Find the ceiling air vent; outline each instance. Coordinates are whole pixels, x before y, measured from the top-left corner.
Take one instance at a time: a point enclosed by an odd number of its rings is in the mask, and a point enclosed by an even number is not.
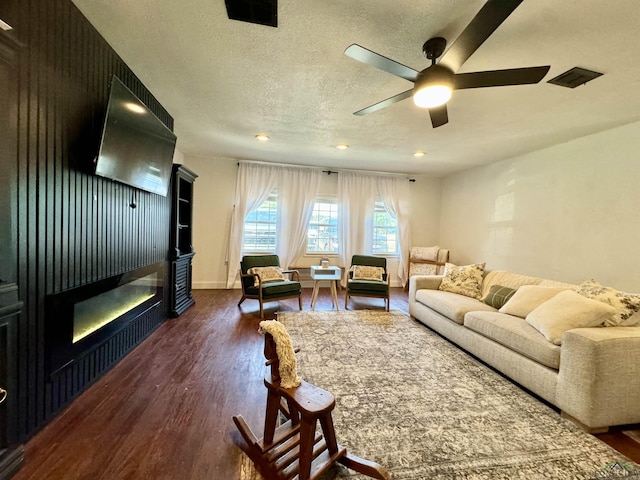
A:
[[[583,85],[592,80],[604,74],[592,71],[578,67],[575,67],[548,81],[548,83],[570,88],[574,88],[578,86]]]
[[[264,25],[268,26],[277,27],[277,0],[225,0],[228,17],[229,19]]]

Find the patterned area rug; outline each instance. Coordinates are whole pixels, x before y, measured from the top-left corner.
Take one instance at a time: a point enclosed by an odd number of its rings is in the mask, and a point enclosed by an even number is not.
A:
[[[579,429],[552,409],[401,312],[350,311],[284,312],[277,316],[286,325],[295,346],[302,350],[298,354],[298,371],[304,379],[333,393],[337,403],[333,416],[339,443],[358,456],[375,461],[386,467],[394,480],[445,479],[588,479],[612,462],[624,462],[634,469],[640,469],[604,443]],[[332,470],[326,478],[365,478],[340,466]],[[245,456],[240,480],[261,479]]]

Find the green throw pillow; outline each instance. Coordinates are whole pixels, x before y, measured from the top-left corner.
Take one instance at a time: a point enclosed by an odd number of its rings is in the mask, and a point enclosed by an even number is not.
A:
[[[481,300],[485,303],[499,310],[514,294],[516,290],[514,289],[499,285],[491,285],[489,293]]]

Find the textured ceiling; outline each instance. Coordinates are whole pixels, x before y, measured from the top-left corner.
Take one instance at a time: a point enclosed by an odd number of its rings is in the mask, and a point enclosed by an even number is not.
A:
[[[431,128],[428,112],[415,107],[410,99],[361,118],[352,112],[411,88],[412,84],[347,57],[342,52],[354,42],[420,71],[429,64],[422,54],[422,44],[430,37],[444,36],[450,45],[483,5],[483,0],[279,0],[278,28],[228,20],[223,0],[72,0],[173,116],[179,148],[184,154],[392,172],[442,175],[515,156],[640,119],[640,7],[638,0],[525,0],[461,68],[460,72],[544,65],[552,65],[548,75],[537,85],[503,87],[457,91],[449,103],[449,124],[436,129]],[[576,65],[605,74],[583,86],[571,89],[551,85],[545,82]],[[269,143],[256,142],[254,135],[263,132],[272,137]],[[342,141],[352,148],[341,152],[333,147]],[[413,151],[424,150],[427,156],[414,159]]]

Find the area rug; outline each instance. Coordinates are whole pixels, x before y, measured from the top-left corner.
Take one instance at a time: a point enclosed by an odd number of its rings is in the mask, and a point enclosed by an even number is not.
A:
[[[617,462],[632,470],[640,469],[616,451],[563,418],[554,410],[403,313],[361,310],[278,313],[278,319],[286,325],[295,346],[301,349],[297,356],[299,372],[304,379],[333,393],[337,399],[333,417],[339,442],[354,454],[379,463],[387,468],[394,480],[451,479],[591,479]],[[331,470],[326,478],[365,478],[340,466]],[[245,456],[240,480],[261,479]]]

